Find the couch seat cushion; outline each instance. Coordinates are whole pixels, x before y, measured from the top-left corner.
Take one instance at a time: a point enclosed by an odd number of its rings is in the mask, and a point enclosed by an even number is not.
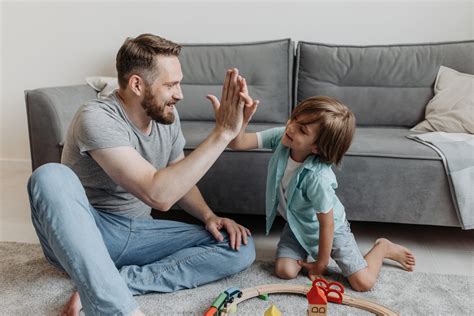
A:
[[[407,138],[404,136],[417,133],[406,128],[364,127],[357,127],[355,137],[347,155],[352,156],[361,156],[384,157],[398,158],[421,159],[442,160],[433,149]],[[186,142],[185,149],[190,150],[195,149],[209,134],[215,126],[215,122],[205,121],[182,121],[181,123]],[[272,124],[254,123],[249,125],[247,132],[256,132],[275,127],[283,126],[280,124]]]
[[[389,157],[394,158],[442,160],[440,156],[432,149],[420,143],[406,138],[407,135],[417,134],[407,128],[389,127],[357,127],[354,139],[349,150],[346,155],[351,156]]]

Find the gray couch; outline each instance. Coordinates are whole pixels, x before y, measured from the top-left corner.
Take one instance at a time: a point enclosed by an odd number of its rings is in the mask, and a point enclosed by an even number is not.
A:
[[[354,111],[358,125],[354,141],[341,166],[334,169],[339,183],[338,195],[345,206],[349,220],[452,226],[459,226],[442,159],[433,149],[406,138],[410,127],[423,120],[425,104],[433,97],[433,86],[440,64],[473,75],[472,54],[474,50],[474,41],[410,45],[370,46],[341,46],[302,42],[298,43],[296,54],[291,39],[256,43],[203,45],[185,45],[180,57],[184,75],[183,83],[184,99],[178,106],[186,142],[185,152],[190,153],[214,127],[211,107],[205,97],[209,92],[219,96],[225,70],[236,66],[247,79],[251,96],[261,100],[261,104],[249,127],[249,131],[258,131],[285,124],[293,107],[300,101],[312,95],[328,95],[341,100]],[[271,153],[265,150],[241,151],[226,150],[198,185],[211,208],[219,212],[250,214],[264,214],[266,167]],[[87,100],[95,98],[97,91],[85,85],[36,89],[25,92],[33,169],[47,162],[59,162],[64,137],[69,123],[78,107]]]

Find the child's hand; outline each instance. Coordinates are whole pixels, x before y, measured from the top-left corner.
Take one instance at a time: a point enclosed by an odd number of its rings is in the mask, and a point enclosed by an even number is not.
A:
[[[325,271],[327,267],[328,264],[318,260],[310,263],[299,260],[296,262],[303,268],[307,270],[309,279],[314,280],[317,276],[321,276]]]
[[[240,84],[241,90],[239,94],[240,98],[240,100],[244,102],[244,124],[248,123],[251,119],[254,113],[256,112],[259,102],[258,100],[254,100],[249,96],[248,89],[245,78],[239,76],[238,80]]]

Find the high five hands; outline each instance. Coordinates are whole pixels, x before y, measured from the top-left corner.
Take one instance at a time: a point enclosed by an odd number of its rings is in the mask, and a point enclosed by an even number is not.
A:
[[[249,96],[248,89],[245,78],[239,75],[238,69],[233,68],[227,71],[222,90],[222,96],[220,101],[215,95],[207,95],[207,98],[210,100],[213,107],[216,120],[216,126],[229,136],[230,141],[238,135],[243,125],[248,123],[258,107],[259,102],[258,100],[254,100]]]

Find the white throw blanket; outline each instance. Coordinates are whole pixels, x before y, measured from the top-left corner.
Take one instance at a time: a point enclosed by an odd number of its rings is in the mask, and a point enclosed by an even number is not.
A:
[[[474,229],[474,135],[463,133],[430,132],[432,133],[418,134],[407,136],[409,138],[420,142],[432,148],[438,152],[443,159],[444,164],[454,203],[462,229]]]

